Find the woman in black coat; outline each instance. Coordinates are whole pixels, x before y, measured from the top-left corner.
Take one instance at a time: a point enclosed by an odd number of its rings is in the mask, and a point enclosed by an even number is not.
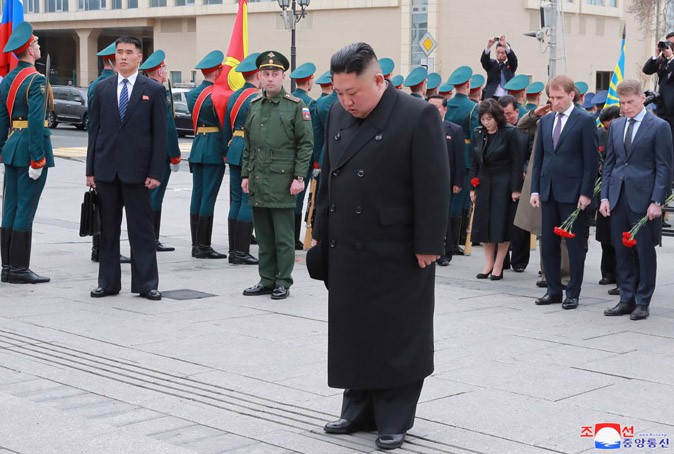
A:
[[[470,175],[471,183],[476,183],[470,193],[471,199],[474,204],[474,218],[472,228],[472,241],[484,243],[485,263],[482,272],[477,275],[477,279],[501,280],[503,275],[503,262],[509,248],[513,233],[513,223],[522,184],[522,143],[519,139],[517,129],[507,124],[502,108],[494,99],[488,99],[478,105],[478,114],[482,126],[475,129],[475,135]]]

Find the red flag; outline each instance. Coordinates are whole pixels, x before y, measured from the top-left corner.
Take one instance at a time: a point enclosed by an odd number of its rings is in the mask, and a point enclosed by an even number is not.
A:
[[[248,0],[239,0],[238,10],[227,53],[222,72],[215,82],[211,98],[219,118],[221,128],[224,124],[227,102],[232,93],[242,87],[245,82],[242,75],[236,71],[232,71],[248,54],[248,29],[247,10]]]
[[[20,23],[24,21],[23,6],[21,0],[7,0],[4,6],[0,28],[0,76],[4,77],[8,72],[16,66],[17,60],[15,56],[11,53],[4,53],[3,50],[11,35],[13,29]]]

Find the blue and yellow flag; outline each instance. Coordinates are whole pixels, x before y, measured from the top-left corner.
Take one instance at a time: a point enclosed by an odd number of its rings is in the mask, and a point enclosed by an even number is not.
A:
[[[617,93],[617,87],[623,80],[625,64],[625,56],[626,34],[625,27],[623,31],[620,55],[611,79],[606,102],[603,107],[607,107],[615,105],[619,105],[619,99]]]

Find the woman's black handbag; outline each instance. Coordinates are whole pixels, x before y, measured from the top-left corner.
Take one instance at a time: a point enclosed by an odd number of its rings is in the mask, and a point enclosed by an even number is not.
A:
[[[100,217],[98,193],[94,188],[90,188],[84,195],[84,199],[81,207],[80,230],[79,234],[81,237],[94,235],[100,233]]]

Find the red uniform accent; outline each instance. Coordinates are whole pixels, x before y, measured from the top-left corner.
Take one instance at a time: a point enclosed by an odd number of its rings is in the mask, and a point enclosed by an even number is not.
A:
[[[16,97],[18,90],[27,77],[28,77],[32,74],[38,73],[34,66],[33,66],[22,69],[17,75],[13,82],[12,82],[6,103],[6,106],[9,114],[10,124],[12,121],[12,114]]]
[[[176,156],[178,157],[170,158],[171,165],[172,164],[179,164],[181,161],[181,156]]]
[[[194,107],[193,118],[193,123],[194,133],[197,134],[197,125],[201,107],[207,96],[210,95],[213,90],[213,86],[209,86],[202,91],[197,99]]]
[[[235,102],[230,115],[230,123],[232,130],[234,127],[235,121],[242,106],[245,102],[248,99],[252,96],[258,93],[258,90],[254,88],[249,88],[243,91]]]
[[[35,161],[31,160],[30,166],[34,169],[38,169],[43,168],[46,164],[46,158],[44,157],[38,161]]]

